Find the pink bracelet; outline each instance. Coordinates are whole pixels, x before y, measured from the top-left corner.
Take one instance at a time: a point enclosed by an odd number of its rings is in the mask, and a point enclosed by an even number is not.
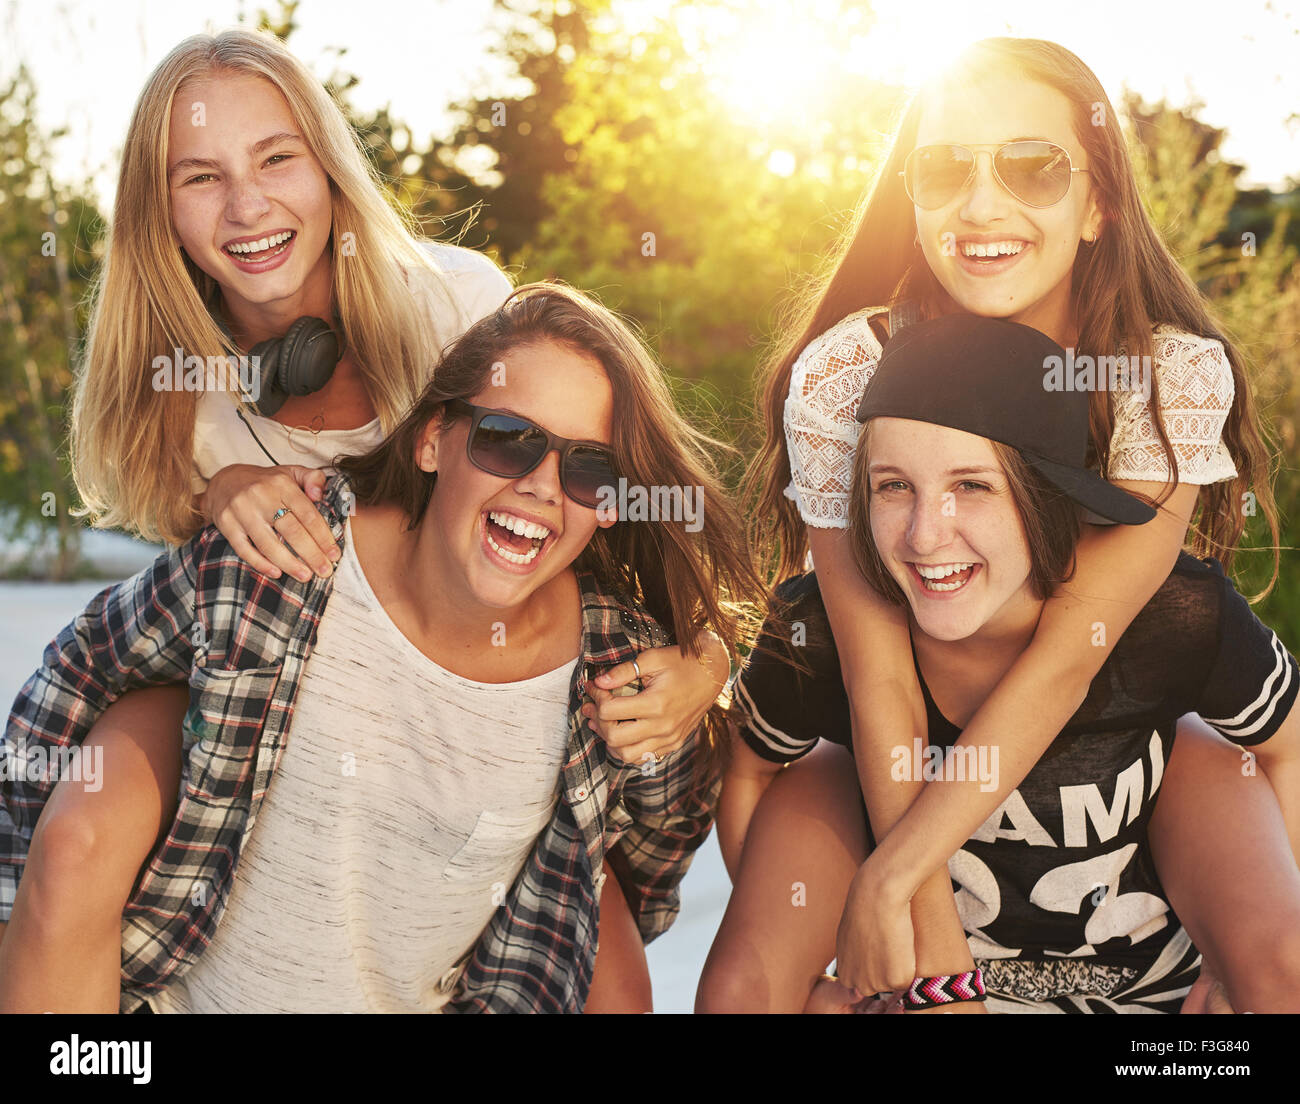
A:
[[[986,997],[982,971],[978,966],[975,970],[954,975],[916,978],[904,994],[902,1003],[905,1010],[913,1011],[951,1003],[984,1001]]]

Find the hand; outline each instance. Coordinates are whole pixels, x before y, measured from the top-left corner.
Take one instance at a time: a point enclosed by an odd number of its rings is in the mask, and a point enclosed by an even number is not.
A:
[[[901,1005],[896,1008],[889,1008],[889,1002],[872,998],[862,998],[852,990],[840,983],[838,979],[830,975],[823,975],[816,983],[803,1010],[804,1014],[877,1014],[889,1011],[901,1011]]]
[[[215,473],[200,500],[200,507],[230,543],[235,553],[255,570],[274,579],[286,572],[303,582],[310,580],[313,569],[322,578],[330,576],[341,553],[328,524],[312,503],[322,498],[327,477],[323,470],[294,465],[273,467],[234,463]],[[283,506],[290,511],[272,526],[271,517]]]
[[[582,706],[583,715],[615,755],[627,763],[642,763],[646,757],[664,756],[680,748],[694,732],[726,683],[729,672],[727,650],[715,633],[705,630],[698,639],[702,649],[700,659],[684,656],[675,645],[641,652],[636,658],[643,690],[636,692],[629,686],[638,676],[631,661],[617,665],[587,684],[592,702]]]
[[[896,896],[877,878],[869,858],[859,870],[850,886],[837,935],[837,970],[841,984],[854,988],[861,996],[906,990],[916,978],[915,939],[909,901]]]
[[[1221,983],[1212,973],[1208,965],[1203,961],[1201,970],[1197,980],[1190,989],[1180,1009],[1180,1014],[1236,1014]]]

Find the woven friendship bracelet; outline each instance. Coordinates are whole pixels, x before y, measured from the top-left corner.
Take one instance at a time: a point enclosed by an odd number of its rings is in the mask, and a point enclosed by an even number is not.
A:
[[[982,969],[977,969],[955,975],[916,978],[903,996],[903,1006],[906,1011],[913,1011],[950,1003],[969,1002],[983,1002],[986,998]]]

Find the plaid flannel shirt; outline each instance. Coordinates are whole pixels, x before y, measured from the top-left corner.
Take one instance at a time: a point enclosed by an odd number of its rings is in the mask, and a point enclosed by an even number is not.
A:
[[[197,961],[220,921],[241,854],[288,740],[295,699],[334,580],[267,579],[241,561],[215,527],[209,527],[132,578],[100,593],[46,648],[41,668],[25,682],[12,708],[1,749],[20,765],[37,748],[47,757],[72,753],[110,703],[132,688],[188,681],[191,695],[180,749],[185,767],[176,817],[164,844],[152,855],[123,914],[122,1012],[133,1012]],[[442,979],[450,1011],[580,1011],[585,1004],[594,965],[603,859],[610,859],[646,942],[670,927],[679,906],[678,884],[711,826],[720,777],[697,767],[697,735],[658,764],[625,765],[590,731],[580,713],[587,677],[666,641],[662,631],[637,605],[601,589],[593,575],[579,571],[583,621],[581,653],[570,692],[568,742],[557,809],[508,894],[465,959]],[[8,921],[35,825],[55,782],[28,769],[5,771],[0,808],[0,922]],[[341,545],[352,490],[342,474],[331,477],[319,508]]]

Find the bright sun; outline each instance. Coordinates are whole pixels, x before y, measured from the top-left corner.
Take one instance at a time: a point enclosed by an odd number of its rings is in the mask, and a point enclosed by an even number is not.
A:
[[[938,72],[967,44],[989,33],[999,33],[962,3],[920,6],[898,0],[858,4],[848,0],[751,0],[742,13],[733,11],[709,20],[705,31],[709,39],[708,70],[718,98],[753,123],[769,125],[830,117],[853,109],[838,93],[844,77],[860,77],[915,88]]]

